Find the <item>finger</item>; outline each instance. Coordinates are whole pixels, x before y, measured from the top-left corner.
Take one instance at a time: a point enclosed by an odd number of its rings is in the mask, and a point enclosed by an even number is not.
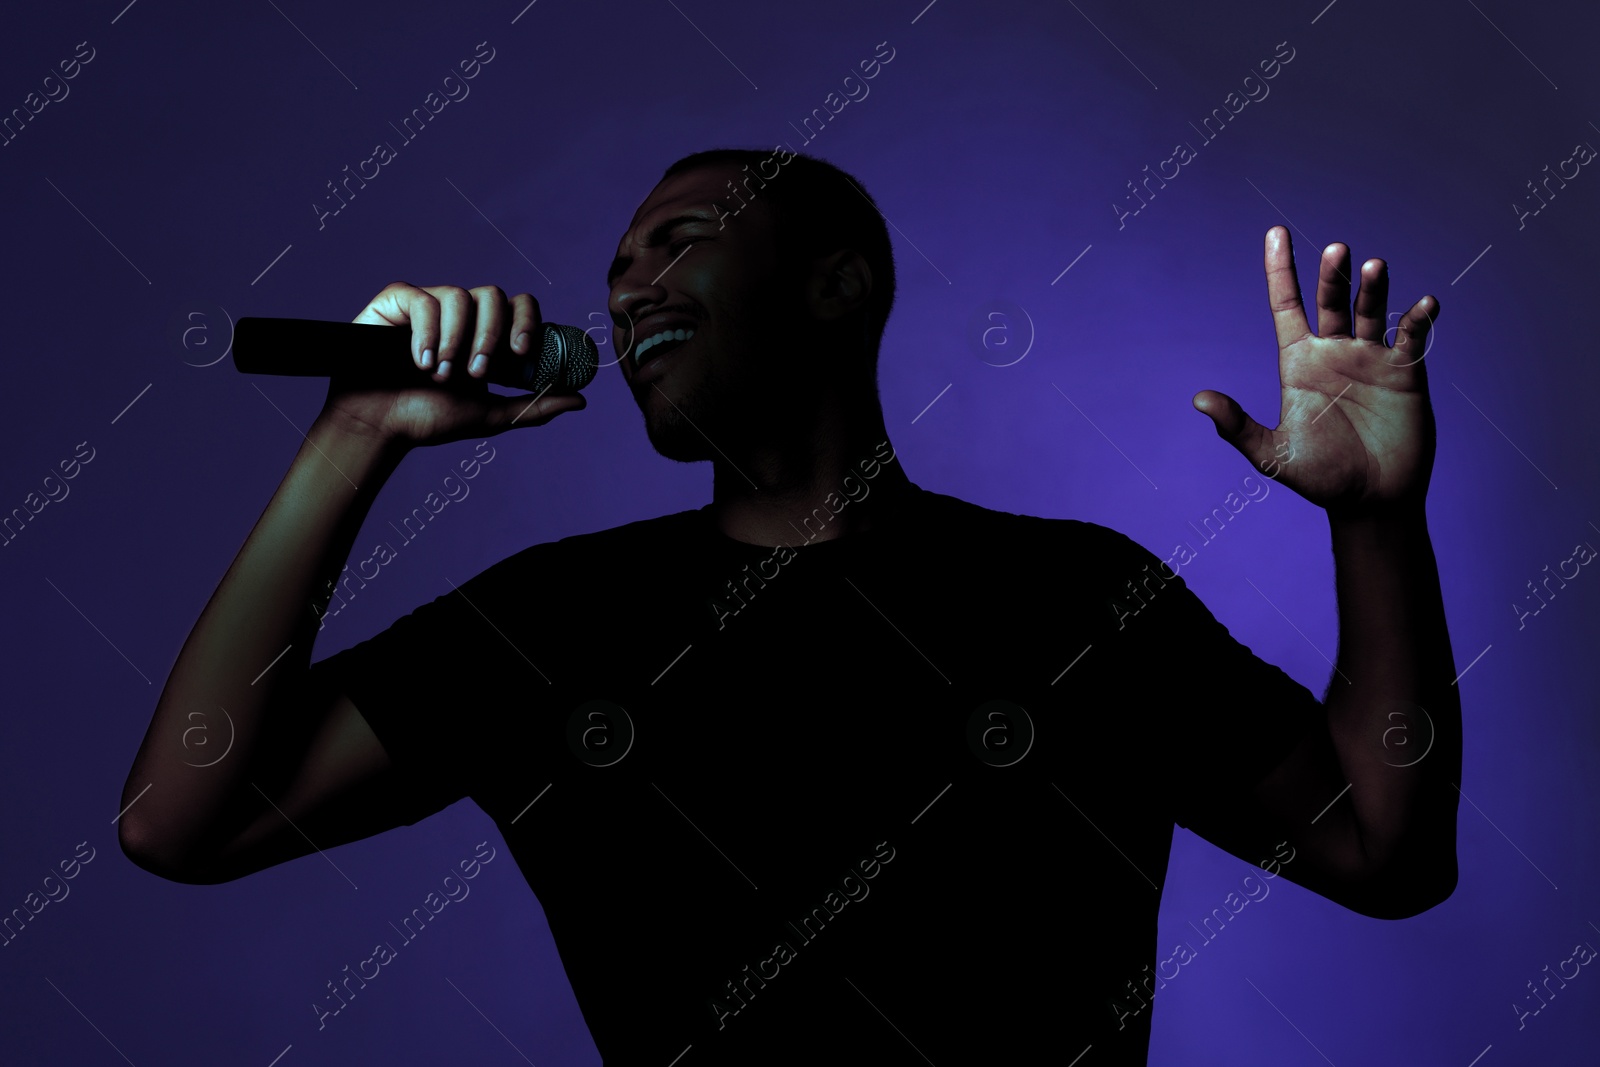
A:
[[[509,429],[537,425],[543,425],[564,412],[582,409],[587,406],[586,399],[579,394],[551,394],[547,393],[531,400],[525,396],[497,397],[484,420],[490,432],[498,432]]]
[[[424,334],[423,327],[433,309],[430,298],[420,288],[403,281],[396,281],[387,286],[376,295],[366,308],[353,319],[353,323],[398,326],[411,325],[411,354],[415,364],[423,368]],[[419,296],[423,299],[416,309],[417,319],[413,315],[413,304]]]
[[[1423,359],[1427,352],[1429,335],[1440,311],[1438,301],[1430,295],[1422,297],[1402,318],[1398,328],[1390,362],[1394,365],[1403,367],[1416,366],[1421,372]]]
[[[1359,291],[1355,303],[1355,338],[1382,344],[1387,324],[1386,306],[1389,277],[1386,263],[1380,259],[1372,259],[1363,264]]]
[[[1265,244],[1265,267],[1267,279],[1269,303],[1273,316],[1280,352],[1308,336],[1310,332],[1294,267],[1291,238],[1286,227],[1274,226],[1267,232]]]
[[[408,291],[400,297],[403,308],[403,321],[409,321],[411,327],[413,356],[419,368],[425,370],[434,366],[438,349],[441,313],[438,301],[429,293],[417,287],[408,287]]]
[[[508,325],[506,311],[507,300],[504,292],[499,287],[490,285],[477,287],[469,291],[476,308],[475,334],[470,349],[471,355],[467,365],[467,374],[480,379],[487,373],[490,355],[498,347]]]
[[[511,346],[513,352],[521,357],[532,351],[535,342],[540,338],[542,322],[539,304],[531,294],[525,292],[516,295],[511,301],[512,316],[511,335],[512,339]]]
[[[436,381],[446,380],[454,364],[461,362],[473,314],[473,301],[465,289],[455,286],[425,287],[425,291],[437,299],[440,311],[440,329],[438,347],[438,366],[434,376]]]
[[[1318,312],[1318,336],[1323,338],[1336,337],[1349,337],[1351,329],[1351,291],[1348,264],[1351,257],[1349,247],[1336,241],[1325,248],[1320,264],[1316,300]]]
[[[1202,390],[1192,398],[1193,406],[1211,419],[1218,435],[1231,444],[1261,470],[1274,456],[1273,433],[1248,415],[1237,402],[1227,395],[1215,390]]]

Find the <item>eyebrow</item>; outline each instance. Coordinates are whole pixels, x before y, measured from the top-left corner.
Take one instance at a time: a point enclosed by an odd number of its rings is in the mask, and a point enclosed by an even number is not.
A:
[[[704,213],[679,215],[657,224],[647,233],[644,243],[645,247],[656,247],[665,243],[672,232],[683,225],[716,221],[716,216]],[[612,262],[607,273],[607,285],[611,285],[632,265],[632,256],[617,256]]]

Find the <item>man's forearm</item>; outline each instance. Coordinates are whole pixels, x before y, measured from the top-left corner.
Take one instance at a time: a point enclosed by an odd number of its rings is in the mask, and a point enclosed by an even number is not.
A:
[[[155,862],[174,862],[191,849],[226,831],[248,772],[274,732],[267,712],[306,669],[318,625],[312,602],[325,606],[325,586],[337,576],[376,494],[401,457],[395,448],[340,431],[320,418],[313,425],[289,471],[194,626],[173,667],[127,782],[122,803],[133,804],[120,827],[124,840]],[[200,724],[206,748],[188,747],[189,731]],[[228,758],[212,766],[208,761],[228,745]]]
[[[1447,887],[1455,877],[1455,823],[1461,755],[1460,705],[1436,562],[1420,503],[1356,515],[1328,513],[1335,565],[1339,626],[1337,667],[1326,696],[1330,735],[1346,783],[1363,860],[1369,875],[1403,894]]]

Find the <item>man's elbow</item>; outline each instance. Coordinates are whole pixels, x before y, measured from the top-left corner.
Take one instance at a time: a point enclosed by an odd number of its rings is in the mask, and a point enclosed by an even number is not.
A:
[[[192,885],[214,885],[232,879],[220,876],[187,858],[180,858],[163,846],[158,837],[126,816],[118,824],[118,843],[125,857],[137,867],[165,880]]]

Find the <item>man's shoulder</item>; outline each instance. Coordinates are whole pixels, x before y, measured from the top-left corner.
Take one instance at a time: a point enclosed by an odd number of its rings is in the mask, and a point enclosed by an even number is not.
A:
[[[934,518],[949,523],[948,530],[984,534],[995,537],[1019,539],[1018,549],[1031,542],[1101,553],[1140,554],[1143,548],[1129,536],[1113,528],[1083,519],[1044,516],[990,508],[953,496],[922,489],[927,507]]]
[[[916,502],[908,529],[921,541],[948,541],[955,547],[975,547],[974,542],[988,544],[1020,560],[1046,553],[1058,561],[1092,565],[1147,558],[1150,554],[1142,545],[1116,529],[1089,520],[1022,513],[984,506],[965,499],[916,487]],[[629,559],[636,551],[679,552],[710,536],[703,509],[689,509],[532,544],[501,562],[510,568],[565,566],[587,561]]]

